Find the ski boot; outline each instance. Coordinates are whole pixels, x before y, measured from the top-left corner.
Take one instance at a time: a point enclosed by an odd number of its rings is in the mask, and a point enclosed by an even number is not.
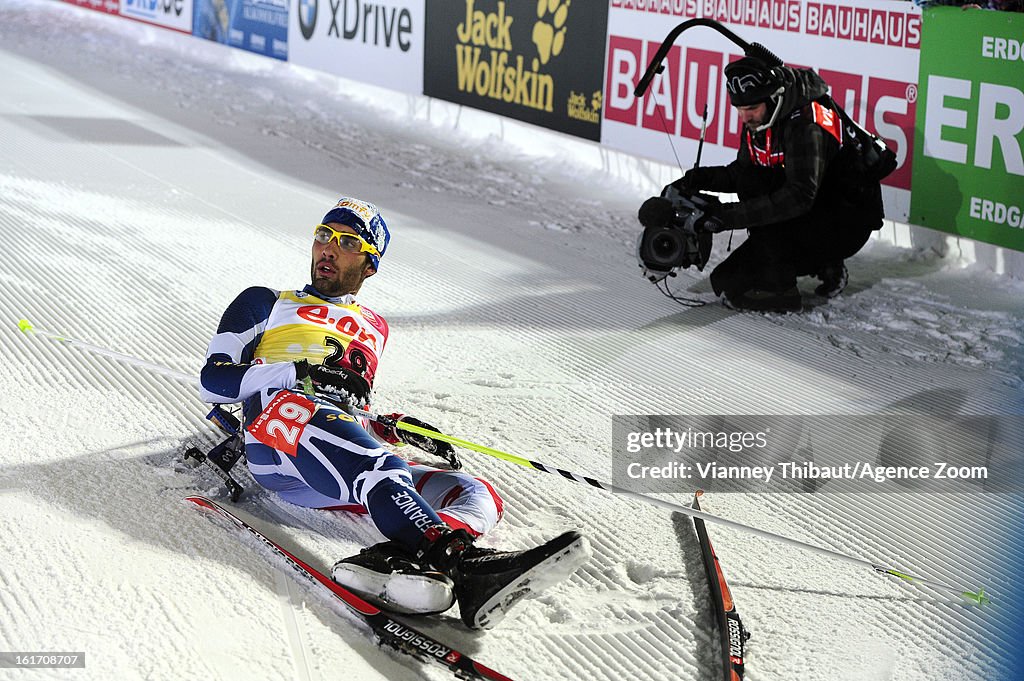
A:
[[[815,288],[815,293],[820,296],[827,298],[833,298],[839,295],[844,289],[848,282],[848,272],[842,260],[828,263],[822,266],[816,276],[822,283]]]
[[[455,585],[454,593],[464,625],[472,629],[490,629],[497,625],[516,604],[568,578],[590,555],[589,542],[577,532],[569,531],[539,546],[524,551],[500,551],[472,546],[472,537],[463,530],[452,530],[443,525],[428,529],[417,555],[425,561],[451,576]]]
[[[332,579],[369,602],[385,610],[403,614],[435,614],[448,610],[455,602],[454,583],[448,575],[420,564],[396,542],[384,542],[362,550],[359,554],[338,561],[332,568]]]
[[[739,311],[780,312],[792,312],[802,310],[802,300],[798,289],[794,286],[781,291],[772,291],[761,289],[750,289],[741,293],[726,293],[723,297],[723,303],[728,308]]]

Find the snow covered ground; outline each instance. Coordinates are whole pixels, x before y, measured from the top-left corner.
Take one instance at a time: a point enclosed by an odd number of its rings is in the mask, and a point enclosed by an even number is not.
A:
[[[0,447],[0,650],[85,651],[85,670],[0,670],[0,678],[416,679],[445,677],[373,647],[362,627],[180,501],[189,493],[221,494],[209,475],[176,464],[182,443],[215,441],[203,407],[189,386],[17,332],[18,319],[195,374],[224,306],[246,286],[300,287],[308,278],[309,229],[343,193],[375,201],[393,226],[393,245],[360,299],[391,322],[392,336],[377,378],[377,408],[412,413],[455,435],[602,479],[610,477],[612,414],[868,414],[891,410],[939,414],[1024,414],[1024,284],[971,265],[874,242],[850,262],[851,284],[845,296],[799,315],[741,315],[717,306],[682,309],[641,279],[633,255],[636,208],[665,178],[623,177],[622,159],[555,136],[500,125],[423,100],[401,97],[150,27],[48,2],[12,0],[0,4],[0,365],[6,435]],[[851,566],[723,527],[708,526],[748,629],[747,679],[1014,679],[1022,497],[966,488],[955,494],[708,494],[707,511],[788,536],[992,593],[992,606],[974,608]],[[515,679],[720,679],[699,553],[688,525],[657,509],[467,452],[467,468],[492,480],[507,500],[507,516],[485,543],[518,548],[576,526],[592,538],[596,557],[569,582],[523,608],[492,633],[471,633],[448,619],[423,626]],[[322,567],[378,538],[368,520],[295,508],[257,491],[237,506],[241,514]],[[687,272],[676,287],[710,299],[704,276]],[[580,148],[600,162],[576,161]]]

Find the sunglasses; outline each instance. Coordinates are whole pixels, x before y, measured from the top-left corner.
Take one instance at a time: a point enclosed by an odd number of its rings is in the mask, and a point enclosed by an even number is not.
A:
[[[342,251],[353,253],[358,253],[367,252],[378,257],[380,254],[377,248],[370,244],[361,237],[355,234],[342,232],[337,231],[325,224],[319,224],[314,229],[314,237],[317,242],[321,244],[329,244],[332,240],[336,240]]]

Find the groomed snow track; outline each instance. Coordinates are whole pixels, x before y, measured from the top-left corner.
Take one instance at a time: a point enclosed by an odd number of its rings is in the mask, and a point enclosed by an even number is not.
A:
[[[18,319],[195,374],[224,306],[246,286],[298,287],[307,281],[310,228],[342,193],[375,201],[391,223],[395,242],[361,299],[388,319],[394,333],[377,378],[377,407],[414,414],[456,435],[599,478],[610,475],[611,414],[860,414],[904,404],[929,413],[1022,414],[1020,290],[981,290],[1001,280],[954,270],[880,246],[854,260],[849,294],[801,317],[741,316],[718,307],[676,308],[639,277],[631,252],[639,189],[614,192],[613,181],[503,149],[500,140],[460,143],[460,130],[433,128],[418,118],[423,103],[409,100],[406,118],[371,107],[374,91],[182,36],[53,3],[19,0],[0,5],[0,344],[6,436],[0,448],[0,650],[86,650],[88,665],[73,678],[198,678],[395,679],[444,678],[438,669],[417,668],[373,647],[358,626],[265,562],[257,561],[179,502],[189,493],[217,493],[212,477],[174,464],[181,443],[214,441],[193,388],[17,332]],[[725,528],[708,526],[748,629],[747,679],[1008,679],[1015,636],[1021,497],[968,491],[952,495],[706,495],[705,510],[782,534],[991,592],[993,606],[981,609]],[[507,515],[488,543],[521,547],[575,526],[591,537],[596,557],[567,584],[528,605],[491,634],[472,634],[448,622],[423,626],[515,679],[662,680],[717,679],[718,664],[699,552],[688,523],[676,525],[665,512],[468,452],[467,468],[491,480],[506,498]],[[287,507],[258,492],[238,507],[270,534],[301,546],[305,557],[322,566],[376,538],[368,521]]]

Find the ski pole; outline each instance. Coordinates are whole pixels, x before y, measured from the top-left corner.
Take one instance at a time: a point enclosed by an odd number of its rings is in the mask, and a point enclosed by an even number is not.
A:
[[[690,516],[750,533],[870,569],[876,572],[893,576],[913,584],[921,584],[939,590],[955,593],[965,599],[980,605],[989,603],[990,599],[982,588],[975,592],[934,580],[919,577],[851,555],[791,538],[692,508],[638,493],[576,473],[428,429],[353,407],[351,411],[383,424],[423,435],[525,467],[551,474],[557,474],[567,479]],[[196,377],[159,364],[48,331],[37,329],[25,318],[19,321],[19,329],[27,335],[41,336],[90,352],[104,356],[194,385],[199,384]]]
[[[197,377],[170,368],[160,364],[144,360],[128,354],[118,352],[96,345],[67,337],[57,333],[37,328],[27,319],[20,319],[18,325],[19,330],[28,336],[40,336],[82,350],[113,359],[120,362],[148,370],[155,373],[183,382],[198,386],[199,382]]]
[[[900,570],[848,554],[788,537],[658,498],[645,495],[563,469],[552,466],[407,423],[361,410],[353,410],[384,424],[443,441],[525,467],[560,476],[567,479],[690,516],[726,526],[860,566],[870,568],[875,572],[893,576],[913,584],[925,585],[935,589],[954,593],[978,605],[990,603],[990,599],[983,589],[972,591],[934,580],[915,576]]]

